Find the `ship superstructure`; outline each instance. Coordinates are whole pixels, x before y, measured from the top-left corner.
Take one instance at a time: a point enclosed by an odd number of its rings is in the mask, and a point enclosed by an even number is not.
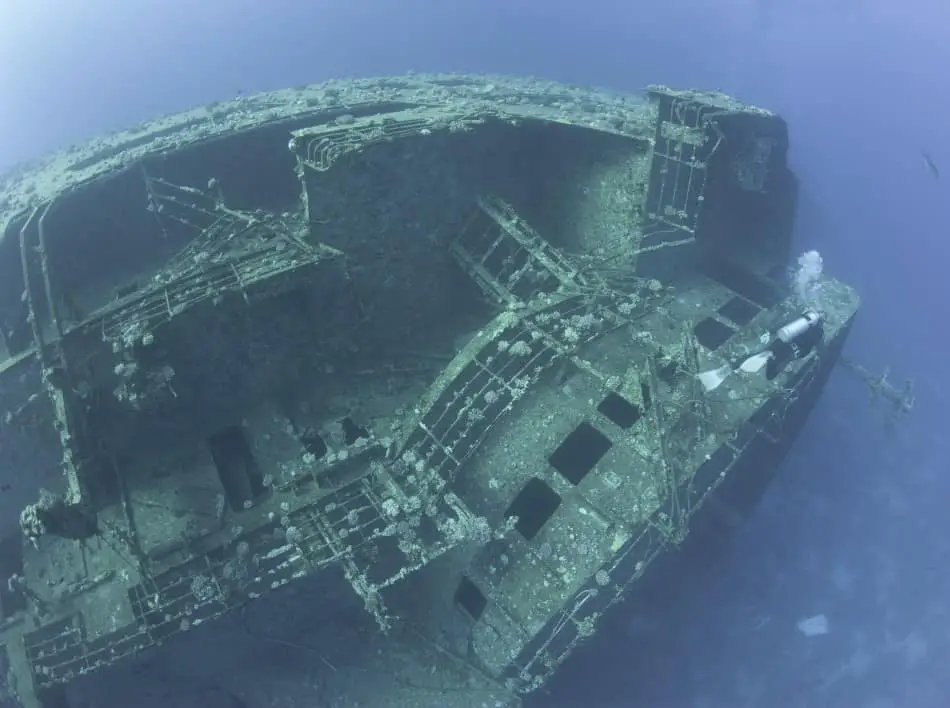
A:
[[[387,608],[387,592],[427,571],[427,580],[466,627],[465,647],[452,647],[476,672],[516,695],[538,688],[662,553],[696,534],[735,524],[755,505],[834,367],[859,302],[852,288],[823,276],[819,338],[754,371],[739,366],[806,313],[786,284],[797,184],[787,165],[787,126],[778,116],[719,94],[651,87],[640,96],[623,96],[529,79],[419,75],[326,84],[244,98],[161,119],[58,155],[8,181],[0,195],[0,438],[5,542],[2,633],[10,686],[27,707],[60,699],[70,681],[153,647],[305,576],[340,571],[384,633],[396,619]],[[722,384],[707,388],[698,374],[725,367]]]

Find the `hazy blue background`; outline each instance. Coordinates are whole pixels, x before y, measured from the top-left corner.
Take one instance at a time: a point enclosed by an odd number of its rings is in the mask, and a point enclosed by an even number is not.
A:
[[[870,367],[917,379],[919,405],[891,436],[850,373],[839,372],[781,477],[727,565],[706,574],[707,587],[683,590],[683,614],[658,625],[627,607],[600,640],[574,662],[540,704],[554,706],[836,706],[862,708],[950,706],[950,504],[945,413],[950,381],[947,256],[950,252],[950,5],[934,0],[705,0],[547,2],[543,0],[394,0],[306,1],[0,0],[0,167],[148,118],[235,95],[342,76],[401,73],[407,70],[524,73],[633,91],[648,82],[721,89],[782,112],[792,127],[792,161],[804,183],[797,235],[800,249],[819,248],[828,271],[861,289],[865,305],[847,354]],[[831,633],[807,639],[796,630],[797,620],[821,612],[829,617]],[[652,659],[631,654],[630,646],[645,635],[657,646]],[[922,162],[924,149],[945,172],[937,181]]]

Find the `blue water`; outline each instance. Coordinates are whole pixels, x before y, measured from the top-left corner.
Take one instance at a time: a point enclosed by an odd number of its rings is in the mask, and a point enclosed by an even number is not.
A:
[[[682,614],[662,624],[624,608],[609,631],[572,663],[541,704],[559,706],[749,706],[950,707],[950,471],[946,417],[950,379],[946,327],[950,312],[950,78],[950,5],[924,0],[645,0],[572,2],[535,0],[216,1],[154,0],[1,0],[0,5],[0,168],[141,120],[245,93],[347,76],[401,73],[408,70],[529,74],[632,91],[648,83],[717,88],[783,113],[791,125],[792,162],[803,184],[796,238],[799,250],[820,249],[828,272],[858,287],[865,303],[846,353],[861,364],[918,382],[918,405],[890,434],[855,378],[839,370],[773,489],[727,561],[707,574],[704,588],[683,588]],[[808,638],[795,627],[801,619],[821,614],[830,622],[828,635]],[[656,648],[649,658],[633,652],[646,635]],[[924,150],[943,173],[936,179],[920,156]]]

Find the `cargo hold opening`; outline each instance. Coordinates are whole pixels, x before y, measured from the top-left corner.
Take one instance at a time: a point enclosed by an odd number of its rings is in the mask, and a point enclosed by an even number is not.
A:
[[[209,448],[230,509],[237,511],[245,509],[265,493],[263,475],[253,455],[242,428],[236,425],[227,427],[215,433],[208,438]]]

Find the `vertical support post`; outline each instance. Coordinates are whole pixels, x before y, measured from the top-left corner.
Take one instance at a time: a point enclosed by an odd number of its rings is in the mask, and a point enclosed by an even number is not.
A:
[[[63,335],[57,302],[52,288],[45,236],[45,221],[53,202],[48,202],[44,208],[38,223],[38,245],[44,288],[48,304],[50,320],[54,327],[57,338],[61,343]],[[61,351],[60,355],[65,369],[65,353]]]
[[[40,325],[36,315],[29,266],[28,231],[36,216],[39,212],[39,207],[35,207],[21,228],[19,234],[19,243],[21,264],[24,286],[24,297],[27,307],[27,320],[30,325],[34,341],[35,353],[44,372],[48,369],[48,364],[45,349],[45,345]]]

